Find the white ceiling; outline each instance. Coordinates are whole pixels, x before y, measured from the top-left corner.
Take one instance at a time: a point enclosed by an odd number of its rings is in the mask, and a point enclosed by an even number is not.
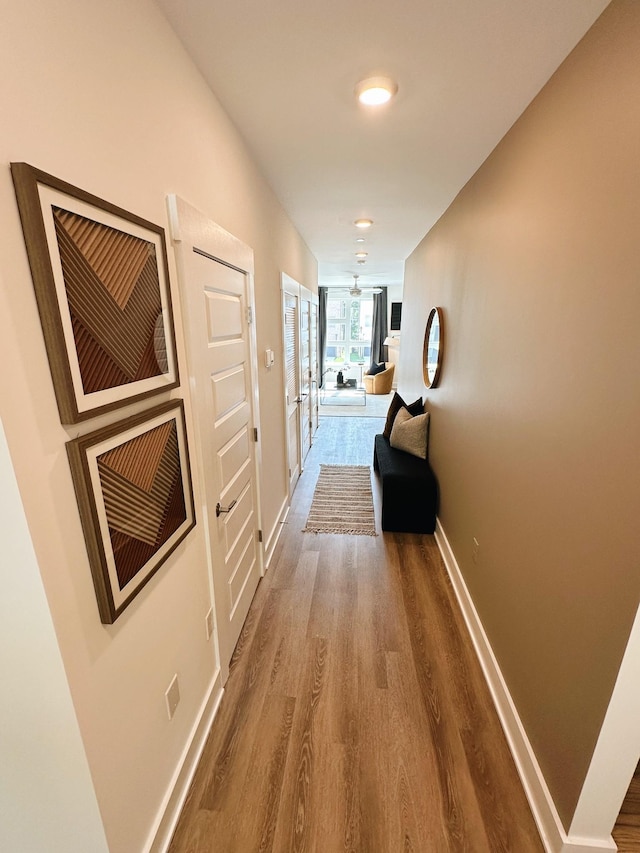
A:
[[[319,262],[319,284],[346,284],[356,272],[361,274],[360,285],[402,282],[403,262],[595,20],[610,0],[399,0],[394,4],[377,0],[156,0],[238,129],[287,212]],[[395,100],[376,110],[358,105],[353,92],[358,80],[378,73],[392,76],[400,87]],[[363,216],[375,220],[363,248],[369,252],[366,265],[357,266],[354,219]]]

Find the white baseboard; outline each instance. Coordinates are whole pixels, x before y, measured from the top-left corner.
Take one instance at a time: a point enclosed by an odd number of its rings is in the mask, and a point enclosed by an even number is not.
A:
[[[144,848],[144,853],[164,853],[168,848],[204,748],[206,740],[220,705],[224,690],[221,684],[220,671],[219,669],[209,688],[186,745],[164,798],[148,840]]]
[[[282,505],[274,526],[270,532],[264,547],[264,563],[265,573],[269,568],[275,549],[280,537],[285,522],[289,512],[290,506],[288,499],[285,499]]]
[[[436,526],[435,538],[451,581],[504,731],[543,843],[547,853],[609,853],[618,849],[612,838],[580,838],[568,836],[563,826],[551,795],[511,696],[444,530],[438,518]]]
[[[604,840],[588,839],[578,838],[575,836],[566,836],[567,840],[562,845],[560,849],[560,853],[611,853],[618,850],[613,838],[609,837],[608,841]]]

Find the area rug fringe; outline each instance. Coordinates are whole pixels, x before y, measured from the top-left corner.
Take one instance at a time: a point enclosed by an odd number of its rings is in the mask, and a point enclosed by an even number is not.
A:
[[[321,464],[320,471],[306,525],[302,532],[376,536],[374,510],[369,466],[363,465],[354,466]]]

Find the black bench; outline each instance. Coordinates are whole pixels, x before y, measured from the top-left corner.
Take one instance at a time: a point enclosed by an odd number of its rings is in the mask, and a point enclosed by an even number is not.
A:
[[[389,440],[382,434],[375,435],[373,467],[380,477],[382,485],[382,529],[386,531],[421,533],[433,533],[435,529],[438,495],[437,481],[427,461],[395,448],[391,447]]]

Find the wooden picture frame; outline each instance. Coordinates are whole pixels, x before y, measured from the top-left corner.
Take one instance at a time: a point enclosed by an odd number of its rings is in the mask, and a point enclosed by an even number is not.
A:
[[[61,421],[69,425],[178,386],[179,381],[164,229],[22,162],[10,164],[43,332]]]
[[[183,401],[178,399],[71,441],[66,445],[102,623],[112,624],[196,524],[190,470]]]

